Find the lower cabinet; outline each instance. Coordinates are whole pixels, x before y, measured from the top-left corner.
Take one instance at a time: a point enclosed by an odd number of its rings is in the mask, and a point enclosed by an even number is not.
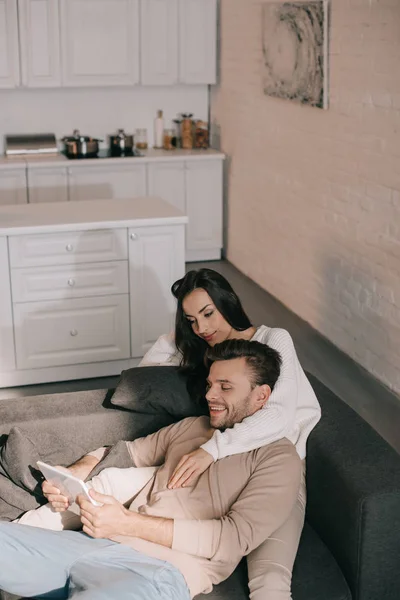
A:
[[[97,166],[73,167],[68,168],[69,188],[69,192],[70,200],[75,201],[84,200],[121,199],[138,197],[146,195],[146,165],[112,166],[101,167]]]
[[[129,296],[126,294],[101,297],[92,297],[68,300],[14,304],[14,316],[17,368],[22,369],[76,364],[130,358],[129,327]]]
[[[0,170],[0,205],[5,205],[26,204],[28,200],[27,190],[26,167],[21,168],[15,167],[17,168],[9,168]]]
[[[186,261],[219,259],[221,255],[222,244],[222,213],[223,191],[223,159],[205,160],[200,159],[195,161],[174,161],[156,162],[148,165],[148,194],[159,196],[178,208],[190,218],[186,230]]]
[[[173,328],[176,306],[170,288],[173,282],[184,276],[184,232],[183,227],[160,226],[129,231],[129,259],[130,281],[131,321],[131,344],[132,356],[137,357],[142,356],[151,346],[163,332],[170,332]]]
[[[48,202],[59,202],[68,201],[68,182],[67,169],[63,167],[50,167],[48,168],[29,168],[27,172],[28,182],[29,203]]]
[[[0,273],[4,284],[0,298],[0,387],[84,377],[115,374],[132,365],[131,361],[142,356],[160,335],[172,330],[175,311],[175,302],[170,290],[172,283],[183,276],[185,271],[185,224],[179,216],[179,223],[129,226],[82,230],[80,226],[63,231],[54,232],[49,228],[41,233],[15,235],[0,237]]]

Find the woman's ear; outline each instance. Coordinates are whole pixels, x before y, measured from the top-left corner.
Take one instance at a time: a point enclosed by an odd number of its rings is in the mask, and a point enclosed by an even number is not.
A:
[[[265,384],[259,386],[258,391],[257,403],[258,403],[260,408],[264,406],[268,400],[271,394],[271,389],[269,385]]]

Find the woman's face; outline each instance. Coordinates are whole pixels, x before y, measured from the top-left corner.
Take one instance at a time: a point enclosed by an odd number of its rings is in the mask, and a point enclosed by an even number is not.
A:
[[[184,315],[190,324],[194,333],[203,339],[211,346],[230,338],[233,329],[218,310],[214,304],[211,298],[204,289],[198,288],[185,297],[182,304],[183,306]]]

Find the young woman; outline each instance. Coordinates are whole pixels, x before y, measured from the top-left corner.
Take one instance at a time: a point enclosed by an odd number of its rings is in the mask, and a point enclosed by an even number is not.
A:
[[[265,343],[280,352],[282,360],[281,373],[277,383],[264,409],[224,432],[216,431],[211,439],[196,451],[182,457],[169,482],[170,488],[188,485],[214,461],[235,454],[249,451],[285,437],[294,444],[301,459],[305,459],[307,437],[320,418],[320,407],[312,388],[298,360],[291,337],[287,331],[263,325],[257,328],[253,326],[243,309],[240,300],[226,279],[213,269],[190,270],[184,277],[173,284],[172,291],[177,300],[175,333],[161,336],[143,358],[139,366],[156,365],[179,365],[189,373],[189,379],[194,383],[206,380],[204,357],[205,349],[227,339],[241,338]],[[306,495],[304,461],[303,478],[297,502],[289,518],[274,535],[248,556],[249,586],[252,600],[289,600],[291,596],[291,580],[292,570],[304,522]],[[205,391],[198,387],[198,393]]]

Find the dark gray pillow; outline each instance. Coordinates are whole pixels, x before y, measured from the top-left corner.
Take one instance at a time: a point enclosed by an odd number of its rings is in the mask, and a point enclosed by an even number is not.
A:
[[[205,408],[192,400],[187,389],[187,377],[183,375],[178,367],[167,366],[149,366],[147,367],[138,367],[122,371],[121,376],[111,400],[112,404],[138,413],[157,414],[166,414],[175,420],[205,414]]]

